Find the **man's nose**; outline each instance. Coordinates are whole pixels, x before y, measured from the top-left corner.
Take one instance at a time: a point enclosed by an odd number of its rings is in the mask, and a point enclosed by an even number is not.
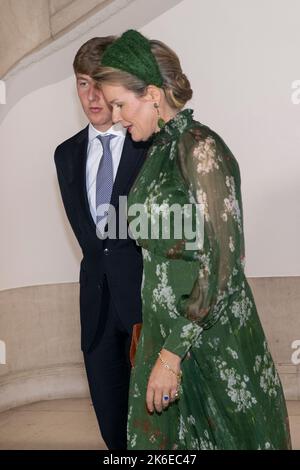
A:
[[[93,101],[95,98],[97,94],[97,92],[95,88],[96,87],[92,85],[92,86],[89,87],[88,93],[88,97],[89,101]]]

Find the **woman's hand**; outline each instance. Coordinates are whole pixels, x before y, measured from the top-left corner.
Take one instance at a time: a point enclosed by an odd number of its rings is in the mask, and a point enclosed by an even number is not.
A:
[[[146,399],[147,408],[150,413],[154,413],[154,409],[158,412],[160,412],[169,405],[169,403],[176,400],[179,385],[179,381],[176,374],[180,374],[181,369],[180,368],[181,358],[175,354],[165,349],[161,349],[161,357],[169,366],[172,371],[165,367],[159,357],[157,360],[150,375],[147,388]]]

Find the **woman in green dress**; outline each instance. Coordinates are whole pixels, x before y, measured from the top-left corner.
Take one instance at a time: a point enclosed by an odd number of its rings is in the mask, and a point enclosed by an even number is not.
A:
[[[113,109],[113,120],[127,128],[134,141],[153,139],[146,161],[129,194],[128,211],[130,225],[143,252],[144,272],[142,289],[143,323],[131,378],[128,421],[128,449],[290,449],[290,439],[287,413],[282,387],[259,320],[253,296],[244,273],[244,240],[239,165],[222,138],[208,127],[194,120],[192,110],[182,108],[192,95],[189,81],[182,72],[179,60],[175,53],[160,41],[150,41],[136,31],[129,30],[118,39],[104,53],[99,71],[94,78],[100,82],[105,96]],[[143,228],[138,230],[133,207],[144,208]],[[186,221],[194,223],[189,227],[203,228],[201,238],[195,230],[190,231],[195,238],[187,236],[183,226]],[[167,210],[174,205],[181,207],[181,218]],[[170,230],[165,233],[159,223],[169,223]]]

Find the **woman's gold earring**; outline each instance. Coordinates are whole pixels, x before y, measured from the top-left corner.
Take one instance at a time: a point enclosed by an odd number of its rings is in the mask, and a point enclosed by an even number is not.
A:
[[[158,116],[158,121],[157,123],[159,128],[162,129],[164,127],[165,123],[165,122],[161,117],[159,111],[159,105],[156,103],[154,103],[154,107],[156,108]]]

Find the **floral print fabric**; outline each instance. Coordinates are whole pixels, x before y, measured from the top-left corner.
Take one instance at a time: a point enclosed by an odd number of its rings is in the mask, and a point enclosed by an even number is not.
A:
[[[244,273],[244,245],[242,204],[238,163],[222,139],[208,127],[194,121],[192,111],[188,109],[180,112],[155,135],[146,161],[130,192],[128,204],[143,204],[146,219],[152,225],[154,236],[137,236],[137,243],[142,247],[144,266],[142,290],[143,312],[143,326],[132,372],[130,393],[128,423],[128,449],[286,449],[291,448],[287,413],[281,385],[258,316],[253,296]],[[182,357],[183,376],[180,398],[160,414],[148,414],[145,403],[148,377],[162,347]],[[152,212],[160,209],[162,220],[167,217],[167,207],[180,204],[184,213],[186,205],[197,206],[204,225],[202,244],[188,249],[186,237],[175,237],[179,222],[170,217],[170,237],[164,237]],[[194,223],[197,214],[195,210],[189,215]],[[129,223],[134,219],[129,214]]]

